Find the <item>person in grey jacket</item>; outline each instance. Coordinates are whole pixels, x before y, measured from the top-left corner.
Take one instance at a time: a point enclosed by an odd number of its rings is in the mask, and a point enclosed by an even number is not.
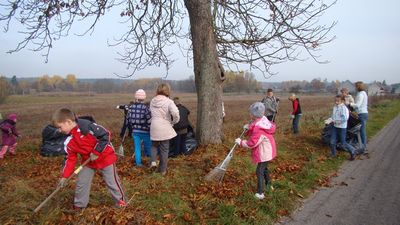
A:
[[[167,84],[160,84],[157,89],[157,95],[151,100],[150,105],[150,109],[152,117],[150,128],[150,137],[152,142],[151,155],[151,168],[156,166],[157,149],[159,148],[160,152],[160,164],[158,170],[163,176],[166,175],[167,166],[169,150],[169,141],[177,135],[173,127],[173,125],[179,122],[180,118],[179,111],[177,107],[173,101],[169,98],[170,94],[170,86]]]
[[[274,96],[273,91],[272,89],[267,89],[266,95],[262,100],[261,102],[264,104],[265,108],[265,115],[268,119],[269,120],[275,122],[275,115],[278,111],[278,107],[279,99]]]

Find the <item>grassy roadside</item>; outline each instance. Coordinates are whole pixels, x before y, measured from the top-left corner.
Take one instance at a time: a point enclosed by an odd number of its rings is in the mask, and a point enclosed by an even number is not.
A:
[[[279,157],[269,166],[273,180],[274,191],[269,190],[265,201],[256,201],[253,196],[255,188],[255,179],[254,175],[255,167],[250,161],[247,152],[243,149],[239,149],[227,172],[223,185],[211,185],[202,182],[198,177],[202,175],[203,171],[193,170],[193,167],[205,167],[204,161],[215,153],[210,145],[207,154],[201,155],[201,162],[193,158],[188,160],[195,160],[186,168],[180,167],[179,171],[175,170],[173,176],[173,181],[164,182],[157,176],[152,177],[154,183],[150,186],[165,188],[168,196],[158,193],[149,200],[148,195],[140,197],[134,200],[135,204],[141,204],[146,211],[151,211],[152,217],[161,223],[184,224],[272,224],[282,216],[286,216],[296,208],[299,199],[306,198],[317,186],[330,186],[329,182],[343,162],[348,159],[348,154],[340,152],[337,160],[328,160],[329,148],[321,143],[319,137],[323,124],[323,119],[328,110],[318,110],[306,115],[302,127],[304,131],[299,137],[293,137],[286,131],[287,126],[282,128],[283,132],[277,134]],[[385,100],[373,106],[370,111],[370,119],[368,126],[375,129],[367,131],[371,137],[400,112],[400,100],[391,101]],[[181,185],[187,185],[187,190],[181,190]],[[144,190],[147,185],[143,185]],[[148,193],[153,193],[149,189]]]
[[[144,168],[137,168],[132,166],[131,150],[126,152],[126,157],[118,162],[117,166],[129,201],[129,207],[122,211],[111,207],[112,201],[99,175],[95,176],[92,188],[89,207],[81,213],[71,213],[71,207],[75,182],[71,182],[68,188],[61,192],[37,214],[32,214],[32,210],[53,190],[59,175],[62,158],[43,158],[37,155],[37,147],[40,142],[36,134],[31,134],[29,138],[21,139],[19,151],[16,157],[10,157],[0,163],[0,191],[5,194],[0,196],[0,224],[7,224],[221,224],[272,224],[295,209],[300,199],[308,196],[317,186],[330,186],[329,181],[344,160],[348,159],[348,154],[340,152],[337,160],[327,159],[329,148],[320,142],[320,135],[323,125],[323,121],[331,111],[331,98],[303,98],[304,113],[301,123],[301,136],[292,136],[287,118],[283,113],[277,118],[279,127],[275,136],[278,144],[278,158],[269,165],[270,174],[273,180],[274,191],[268,190],[266,200],[256,201],[253,196],[256,187],[255,166],[250,161],[249,152],[241,148],[237,149],[222,184],[212,184],[204,182],[203,177],[208,172],[224,158],[234,140],[240,132],[244,121],[248,121],[247,112],[243,108],[259,98],[259,96],[246,96],[241,98],[233,96],[234,100],[225,101],[228,114],[227,122],[224,126],[226,139],[222,145],[201,146],[193,155],[171,159],[167,177],[163,177]],[[400,100],[381,100],[371,106],[367,126],[368,137],[371,137],[400,112]],[[107,96],[94,97],[92,102],[100,102],[91,108],[83,107],[83,103],[77,99],[74,108],[84,108],[84,112],[103,111],[95,116],[100,122],[106,121],[110,124],[119,124],[118,112],[108,111],[104,113],[104,109],[116,105],[120,100],[114,100]],[[24,104],[31,102],[29,114],[23,115],[21,121],[33,115],[40,119],[44,109],[36,110],[34,102],[21,98]],[[39,125],[33,120],[20,129],[32,130]],[[281,112],[289,110],[290,104],[282,104]],[[8,105],[12,110],[17,110],[20,105]],[[55,105],[61,104],[55,96],[53,100]],[[128,150],[133,146],[129,145],[125,147]],[[53,110],[50,103],[49,113]],[[105,117],[114,119],[105,121]]]
[[[302,145],[303,147],[301,151],[308,160],[305,160],[305,163],[299,173],[295,176],[289,178],[293,180],[291,182],[286,179],[277,183],[279,184],[283,183],[287,185],[280,186],[287,192],[292,193],[297,193],[297,197],[304,198],[309,195],[316,186],[330,186],[329,181],[331,177],[336,176],[336,172],[344,161],[348,159],[348,154],[341,151],[337,160],[332,160],[325,158],[328,154],[328,147],[324,146],[319,146],[323,149],[325,149],[325,153],[321,154],[321,151],[317,151],[311,150],[318,146],[317,140],[307,143],[313,146],[305,147],[307,144]],[[375,135],[388,123],[400,113],[400,99],[384,99],[377,102],[369,108],[369,119],[367,123],[367,133],[369,138],[371,138]],[[293,210],[296,205],[296,197],[294,198],[289,195],[285,195],[279,200],[286,202],[283,212],[279,215],[284,215]],[[291,154],[289,157],[295,157],[295,154]],[[309,129],[310,133],[312,133],[312,129]],[[278,214],[275,218],[279,216]]]
[[[373,106],[369,108],[369,118],[367,122],[367,133],[368,139],[372,137],[377,133],[388,123],[394,118],[399,115],[400,111],[400,100],[398,99],[396,100],[383,100],[378,103],[380,104],[373,105]]]

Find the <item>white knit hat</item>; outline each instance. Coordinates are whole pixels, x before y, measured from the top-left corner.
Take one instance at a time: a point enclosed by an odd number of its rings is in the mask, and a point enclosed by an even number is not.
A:
[[[146,98],[146,94],[144,90],[142,89],[140,89],[136,91],[135,95],[135,99],[140,100],[145,100]]]

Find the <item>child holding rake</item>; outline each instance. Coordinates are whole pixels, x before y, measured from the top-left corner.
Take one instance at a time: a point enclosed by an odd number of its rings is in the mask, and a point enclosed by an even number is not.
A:
[[[89,200],[90,189],[93,177],[97,169],[101,172],[103,179],[109,190],[114,200],[116,207],[126,207],[124,193],[117,172],[115,164],[117,157],[110,141],[110,132],[101,126],[88,120],[80,119],[76,119],[75,114],[70,110],[66,108],[60,108],[52,115],[52,122],[62,133],[70,135],[64,143],[67,155],[61,178],[58,185],[61,187],[65,186],[67,180],[74,172],[75,165],[80,154],[82,163],[90,158],[90,162],[79,172],[75,191],[74,204],[74,209],[79,210],[87,207]]]
[[[249,136],[249,140],[242,140],[238,138],[234,141],[239,145],[252,150],[252,159],[253,163],[257,164],[256,174],[257,176],[257,192],[254,196],[258,199],[261,200],[265,198],[264,193],[264,183],[267,187],[271,179],[269,179],[268,162],[272,160],[276,157],[276,146],[275,141],[273,135],[275,132],[276,127],[274,123],[270,121],[264,116],[265,108],[264,104],[260,102],[257,102],[252,104],[249,108],[250,116],[253,121],[249,124],[244,125],[244,129],[248,129],[247,134]]]

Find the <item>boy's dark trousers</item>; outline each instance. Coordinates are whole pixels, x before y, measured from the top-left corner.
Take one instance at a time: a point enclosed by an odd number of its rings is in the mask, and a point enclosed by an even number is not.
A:
[[[186,146],[185,142],[186,142],[187,133],[180,134],[178,133],[176,137],[172,139],[174,148],[173,151],[172,155],[175,156],[182,154],[184,154],[186,150]]]
[[[267,186],[269,182],[269,175],[268,166],[268,162],[261,162],[257,164],[256,174],[257,176],[257,193],[261,194],[264,193],[264,184]]]
[[[125,117],[123,125],[120,132],[120,138],[122,139],[127,129],[128,129],[128,133],[126,135],[129,137],[133,136],[132,135],[132,129],[129,125],[126,120],[126,119]]]

